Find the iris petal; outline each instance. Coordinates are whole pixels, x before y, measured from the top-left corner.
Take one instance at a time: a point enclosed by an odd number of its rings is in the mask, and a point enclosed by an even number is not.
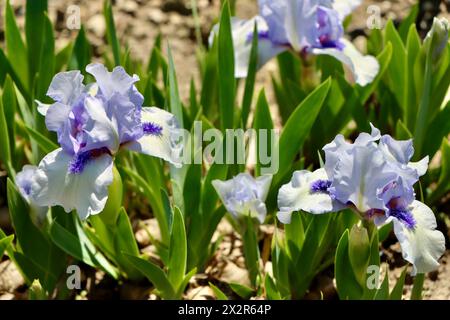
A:
[[[413,274],[430,272],[436,270],[439,266],[438,260],[443,254],[445,250],[445,239],[443,234],[439,231],[435,230],[437,225],[435,216],[431,209],[424,204],[418,201],[414,201],[408,209],[416,223],[414,228],[411,228],[399,219],[394,219],[394,231],[399,241],[402,248],[402,252],[404,259],[413,264]]]
[[[290,221],[290,214],[295,211],[303,211],[315,214],[320,214],[339,211],[343,209],[344,205],[334,200],[331,194],[322,190],[314,190],[313,186],[319,181],[328,181],[328,177],[324,169],[319,169],[313,172],[304,170],[294,172],[292,179],[289,183],[281,187],[278,194],[278,205],[279,211],[277,216],[281,222]]]
[[[171,163],[176,166],[181,166],[181,157],[182,145],[180,141],[179,130],[179,125],[174,115],[162,109],[154,107],[146,107],[142,109],[142,121],[145,125],[151,123],[153,126],[157,126],[161,128],[158,135],[146,133],[139,139],[137,141],[133,141],[125,145],[126,148],[152,156],[158,157]]]
[[[249,215],[257,219],[260,223],[264,222],[267,212],[267,210],[264,202],[268,193],[272,179],[272,175],[264,175],[257,178],[256,179],[247,173],[241,173],[232,179],[226,181],[214,180],[212,183],[222,202],[230,214],[236,219],[240,219],[244,216]]]
[[[56,101],[66,105],[71,105],[75,103],[78,98],[84,90],[83,79],[84,78],[80,71],[74,71],[62,72],[55,75],[52,81],[48,90],[47,95]]]
[[[86,164],[82,172],[78,174],[71,174],[69,171],[69,165],[73,158],[61,149],[57,149],[46,156],[41,161],[35,174],[31,188],[31,194],[35,203],[40,206],[53,206],[58,205],[63,207],[66,212],[77,210],[78,215],[83,219],[101,212],[105,206],[108,196],[108,188],[113,180],[113,164],[112,157],[104,153]]]
[[[358,51],[351,42],[345,39],[340,39],[344,46],[343,50],[332,48],[314,48],[311,52],[317,55],[328,55],[332,56],[347,66],[351,72],[354,78],[356,83],[362,86],[365,86],[373,81],[379,72],[380,67],[376,58],[372,56],[368,55],[365,56]]]

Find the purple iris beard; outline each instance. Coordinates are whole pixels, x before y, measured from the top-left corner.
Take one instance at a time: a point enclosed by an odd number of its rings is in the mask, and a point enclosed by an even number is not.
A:
[[[31,193],[31,183],[29,183],[23,186],[22,187],[23,190],[26,195],[30,195]]]
[[[162,130],[163,130],[162,126],[159,125],[155,123],[150,122],[146,122],[142,124],[144,134],[146,135],[159,136],[159,137],[162,136]]]
[[[314,193],[329,193],[329,189],[331,186],[332,182],[329,180],[318,180],[311,184],[311,192]]]
[[[92,160],[99,157],[104,154],[110,154],[109,150],[107,148],[103,147],[103,148],[91,150],[83,152],[76,154],[69,164],[69,173],[72,174],[77,174],[82,173],[86,165]]]
[[[389,216],[392,216],[396,218],[403,223],[410,229],[414,229],[416,225],[416,221],[411,213],[402,203],[401,199],[399,198],[393,198],[388,204],[389,212]]]

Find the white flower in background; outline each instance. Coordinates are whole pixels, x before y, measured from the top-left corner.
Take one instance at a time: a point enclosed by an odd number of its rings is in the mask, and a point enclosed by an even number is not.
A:
[[[370,84],[379,72],[379,64],[376,58],[369,56],[365,56],[358,51],[351,42],[344,38],[343,22],[346,16],[350,14],[354,8],[360,4],[362,0],[259,0],[259,15],[249,20],[244,20],[236,18],[231,18],[232,33],[235,55],[235,77],[240,78],[247,76],[254,26],[257,25],[258,33],[258,63],[260,67],[283,51],[290,50],[303,55],[331,55],[348,67],[352,73],[356,83],[362,86]],[[213,29],[210,36],[211,45],[220,26],[216,25]]]
[[[267,214],[265,202],[272,180],[272,175],[264,175],[257,178],[256,179],[247,173],[241,173],[228,181],[214,180],[212,183],[227,211],[237,220],[247,216],[255,218],[261,223],[263,223]]]
[[[20,193],[30,207],[30,212],[32,220],[38,225],[41,225],[45,218],[48,211],[48,206],[40,206],[36,204],[31,196],[31,190],[34,177],[38,168],[35,166],[29,165],[25,165],[20,172],[17,173],[15,180],[16,180],[16,184]]]

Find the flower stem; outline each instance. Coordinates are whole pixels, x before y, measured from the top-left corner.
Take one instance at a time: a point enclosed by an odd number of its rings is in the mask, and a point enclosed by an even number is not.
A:
[[[253,223],[251,217],[248,217],[246,223],[247,221],[247,226],[243,232],[242,236],[243,238],[243,247],[246,266],[248,270],[251,284],[255,289],[257,280],[259,273],[259,250],[257,241],[257,237]]]

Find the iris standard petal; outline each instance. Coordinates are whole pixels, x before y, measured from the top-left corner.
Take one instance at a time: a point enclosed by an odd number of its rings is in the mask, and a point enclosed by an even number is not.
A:
[[[397,179],[389,183],[381,189],[380,188],[378,197],[384,201],[385,207],[384,209],[388,212],[388,217],[390,214],[389,210],[398,211],[404,211],[415,199],[415,192],[413,186],[406,181],[404,179],[401,175]]]
[[[335,138],[332,142],[324,146],[322,150],[325,152],[325,163],[324,167],[328,177],[331,179],[333,177],[334,171],[339,161],[341,155],[353,145],[346,141],[343,135],[339,134]]]
[[[243,199],[242,197],[238,197],[236,193],[238,192],[234,179],[232,179],[225,181],[217,180],[213,180],[212,183],[213,186],[219,196],[220,199],[227,211],[237,220],[240,218],[240,215],[244,215],[246,210],[244,206]],[[251,196],[245,201],[247,202],[255,200],[255,196]]]
[[[133,86],[135,82],[139,81],[139,77],[136,75],[131,76],[127,74],[123,67],[119,66],[115,67],[112,72],[109,72],[104,65],[97,63],[93,63],[86,66],[86,71],[94,76],[100,89],[102,93],[106,98],[106,99],[110,99],[114,93],[119,93],[125,95],[129,93]]]
[[[79,70],[73,71],[63,72],[56,74],[53,79],[46,94],[54,100],[63,104],[70,105],[74,104],[78,98],[83,92],[85,87],[83,84],[83,76]]]
[[[46,104],[41,102],[37,100],[35,100],[35,101],[37,105],[37,109],[39,113],[40,114],[45,117],[48,111],[48,110],[52,104]]]
[[[100,99],[92,97],[86,97],[84,108],[88,117],[86,122],[83,126],[83,131],[86,135],[86,141],[83,151],[98,149],[106,147],[113,154],[117,152],[120,146],[118,123],[109,118],[105,109],[104,102]]]
[[[68,121],[70,112],[71,112],[71,106],[57,102],[49,107],[46,113],[45,120],[46,126],[48,130],[56,132],[60,131],[67,121]]]
[[[429,160],[429,156],[426,156],[421,160],[417,162],[409,162],[407,166],[410,168],[415,170],[419,176],[420,177],[426,174],[427,170],[428,170]]]
[[[330,190],[334,193],[336,199],[343,203],[352,203],[361,212],[365,212],[371,209],[384,209],[384,203],[378,196],[379,191],[390,182],[396,180],[398,175],[390,169],[376,145],[370,145],[366,146],[354,145],[352,148],[341,154],[333,174],[333,182]]]
[[[271,175],[268,174],[257,177],[255,180],[256,188],[256,193],[259,200],[265,201],[267,197],[271,184],[273,176]]]
[[[399,175],[408,183],[412,186],[418,181],[419,177],[426,173],[428,166],[429,158],[428,156],[418,162],[410,162],[410,160],[413,156],[414,153],[413,140],[407,140],[401,141],[393,139],[390,135],[385,135],[380,139],[379,148],[383,153],[387,162],[392,166],[393,170],[396,170]]]
[[[26,200],[30,207],[30,214],[32,219],[37,225],[41,225],[45,218],[48,211],[48,206],[38,206],[34,201],[32,195],[32,186],[38,167],[31,165],[25,165],[20,172],[17,173],[16,178],[16,184],[23,198]]]
[[[365,146],[377,141],[381,138],[381,133],[379,129],[375,127],[371,122],[370,124],[371,130],[371,134],[364,132],[360,133],[356,139],[354,144],[356,145]]]
[[[345,39],[340,40],[344,47],[342,50],[331,48],[323,48],[325,49],[315,48],[310,51],[314,54],[319,55],[323,54],[332,56],[347,66],[351,72],[356,83],[362,86],[365,86],[373,81],[378,74],[380,66],[376,58],[372,56],[368,55],[365,56],[358,51],[351,42]]]
[[[231,196],[233,191],[233,188],[234,184],[232,179],[224,181],[215,179],[217,180],[212,180],[212,184],[222,202],[225,206],[225,204]]]
[[[379,130],[371,124],[371,134],[364,132],[360,133],[353,144],[346,141],[343,135],[337,135],[334,140],[330,143],[324,146],[322,150],[324,150],[326,159],[324,167],[327,173],[328,177],[332,180],[334,172],[336,166],[340,160],[341,155],[350,150],[356,146],[367,146],[375,142],[380,139],[381,135]]]
[[[25,165],[20,172],[17,173],[16,178],[16,185],[17,185],[22,196],[27,200],[29,200],[31,193],[31,191],[32,181],[37,169],[37,166],[29,165]]]
[[[321,1],[315,0],[295,1],[285,0],[286,4],[286,10],[285,29],[290,44],[296,52],[301,52],[306,47],[313,46],[316,41],[316,39],[318,28],[318,7]]]
[[[101,154],[87,161],[83,169],[80,173],[69,173],[69,167],[72,160],[72,157],[61,149],[57,149],[46,156],[41,161],[35,174],[31,188],[31,194],[35,203],[40,206],[53,206],[58,205],[63,207],[66,213],[76,209],[79,216],[83,219],[101,212],[105,206],[108,196],[108,187],[113,181],[113,160],[111,156],[107,154]]]
[[[386,157],[390,161],[394,161],[398,162],[402,164],[408,164],[414,153],[413,143],[412,139],[408,140],[401,141],[393,139],[390,135],[383,135],[380,140],[379,146],[382,151]]]
[[[139,140],[130,142],[124,146],[131,150],[143,153],[148,155],[157,157],[169,162],[177,167],[181,167],[181,154],[183,146],[180,135],[180,127],[174,115],[166,111],[156,107],[146,107],[142,109],[141,120],[142,118],[143,135]]]
[[[228,212],[236,219],[240,219],[243,217],[248,215],[257,219],[261,223],[263,223],[267,214],[267,210],[264,202],[271,182],[271,176],[269,175],[260,177],[255,179],[249,173],[241,173],[231,179],[226,181],[215,180],[211,182]]]
[[[436,230],[436,219],[431,209],[424,204],[415,200],[409,208],[409,210],[415,221],[415,227],[411,228],[406,225],[397,219],[394,219],[394,231],[400,243],[404,259],[413,264],[413,275],[420,273],[424,273],[436,270],[439,266],[438,260],[443,254],[445,250],[445,240],[444,236],[440,231]]]
[[[285,44],[289,43],[289,41],[285,26],[287,10],[287,0],[258,0],[259,7],[259,11],[262,18],[266,21],[268,28],[268,36],[274,43]]]
[[[116,125],[120,143],[121,144],[137,140],[142,137],[141,108],[136,106],[128,97],[115,93],[107,102],[107,112],[108,118],[112,120]]]

